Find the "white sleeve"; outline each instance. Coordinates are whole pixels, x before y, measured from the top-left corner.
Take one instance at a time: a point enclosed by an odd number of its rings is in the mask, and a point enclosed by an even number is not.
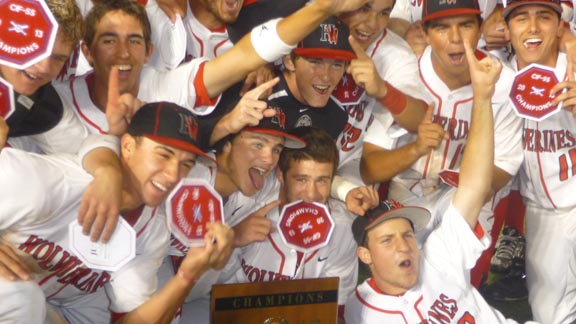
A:
[[[480,225],[476,225],[482,232],[482,237],[477,237],[475,232],[471,228],[464,218],[451,203],[441,217],[441,222],[428,237],[423,246],[423,253],[427,262],[440,272],[446,273],[446,277],[450,277],[456,283],[463,286],[469,283],[469,272],[475,265],[482,252],[490,246],[490,237],[482,229]]]
[[[152,27],[153,25],[151,38],[154,45],[154,50],[148,64],[161,71],[165,71],[175,69],[184,59],[186,55],[186,47],[187,43],[186,32],[182,19],[178,14],[176,20],[173,24],[167,15],[159,7],[156,2],[150,1],[146,7],[146,11]]]
[[[206,98],[198,88],[196,90],[195,81],[203,85],[203,80],[195,80],[202,77],[203,73],[200,73],[202,66],[209,59],[205,58],[199,58],[180,65],[176,69],[162,72],[148,66],[142,70],[140,88],[138,97],[147,102],[164,101],[172,102],[189,109],[194,114],[203,116],[211,113],[220,100],[220,96],[214,99]]]
[[[411,19],[410,8],[410,1],[408,0],[396,0],[392,11],[390,14],[390,18],[397,18],[402,19],[410,23],[412,23]]]
[[[46,154],[65,153],[76,154],[80,148],[83,141],[88,135],[88,131],[69,106],[64,105],[62,118],[56,126],[46,132],[28,137]]]
[[[120,146],[119,137],[112,135],[90,134],[83,142],[79,150],[78,155],[80,165],[83,165],[83,160],[89,153],[95,149],[100,148],[107,148],[112,151],[118,156],[120,155]]]

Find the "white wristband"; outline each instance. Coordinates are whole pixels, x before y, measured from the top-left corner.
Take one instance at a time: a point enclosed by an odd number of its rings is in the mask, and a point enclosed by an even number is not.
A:
[[[256,52],[261,58],[267,62],[273,62],[285,55],[289,54],[295,46],[286,44],[278,35],[276,27],[278,23],[282,18],[278,18],[269,21],[252,29],[251,36],[251,43]]]
[[[346,196],[350,191],[359,186],[347,180],[343,177],[335,174],[332,184],[331,189],[331,196],[344,202],[346,202]]]

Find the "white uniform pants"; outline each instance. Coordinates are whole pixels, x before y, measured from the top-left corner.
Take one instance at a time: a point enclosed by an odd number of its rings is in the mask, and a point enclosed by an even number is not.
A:
[[[541,209],[527,202],[526,211],[526,271],[529,294],[529,300],[535,321],[548,324],[573,323],[576,319],[576,208],[568,210]]]

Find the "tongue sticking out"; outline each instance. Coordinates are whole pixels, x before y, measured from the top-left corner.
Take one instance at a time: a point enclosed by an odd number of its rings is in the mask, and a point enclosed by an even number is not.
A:
[[[258,190],[262,189],[262,188],[264,184],[264,176],[260,174],[261,173],[257,170],[253,168],[250,168],[249,171],[249,175],[253,185]]]

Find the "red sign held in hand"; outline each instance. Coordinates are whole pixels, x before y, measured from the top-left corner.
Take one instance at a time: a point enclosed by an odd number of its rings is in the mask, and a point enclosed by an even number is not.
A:
[[[301,201],[297,201],[284,206],[282,210],[278,226],[280,235],[286,245],[296,250],[304,253],[313,251],[328,244],[334,228],[334,223],[326,206],[318,203],[309,203]]]
[[[536,121],[540,121],[558,112],[561,108],[561,104],[556,105],[552,105],[551,101],[555,98],[555,94],[550,94],[550,90],[559,82],[554,72],[551,68],[537,64],[531,64],[517,73],[513,83],[509,97],[518,116]]]
[[[54,17],[46,4],[44,0],[0,0],[0,63],[18,69],[24,69],[38,62],[51,55],[53,46],[57,33],[58,25]]]
[[[222,198],[205,180],[186,178],[181,181],[172,192],[168,198],[166,209],[169,227],[173,235],[183,244],[190,247],[204,246],[204,236],[207,231],[207,224],[216,222],[220,222],[224,223]]]

